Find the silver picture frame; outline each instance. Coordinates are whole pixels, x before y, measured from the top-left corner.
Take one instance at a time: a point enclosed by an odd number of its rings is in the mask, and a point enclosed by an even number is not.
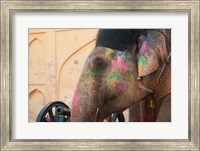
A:
[[[44,0],[1,0],[1,34],[0,77],[1,81],[0,83],[1,87],[0,92],[0,138],[1,142],[0,146],[2,150],[6,151],[11,150],[86,150],[200,150],[199,121],[200,118],[199,113],[199,96],[200,88],[199,90],[200,83],[199,79],[200,75],[200,62],[199,39],[199,20],[200,0],[186,0],[188,1],[164,0],[159,1],[143,0],[139,1],[135,0],[119,0],[114,1],[106,0],[108,1],[94,0],[89,1],[83,0],[78,1],[62,0],[52,0],[48,1]],[[96,139],[88,140],[59,140],[55,139],[49,140],[23,139],[12,139],[12,106],[13,108],[12,99],[12,72],[13,68],[12,63],[12,17],[15,12],[41,12],[51,12],[55,11],[64,12],[70,11],[71,12],[79,12],[83,11],[92,12],[102,12],[106,11],[113,12],[141,11],[150,12],[154,11],[157,12],[187,12],[189,17],[188,30],[188,42],[189,46],[188,53],[189,54],[188,59],[188,78],[189,87],[188,98],[189,105],[188,112],[189,112],[188,119],[188,125],[189,129],[188,133],[189,137],[188,139],[179,139],[149,140],[151,139],[143,140],[100,140]]]

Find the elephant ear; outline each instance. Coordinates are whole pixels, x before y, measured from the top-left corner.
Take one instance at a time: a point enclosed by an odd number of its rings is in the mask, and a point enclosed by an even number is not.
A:
[[[143,77],[148,75],[156,71],[160,66],[161,61],[165,62],[167,58],[167,54],[165,38],[164,35],[157,31],[151,30],[153,31],[148,31],[148,35],[145,37],[143,36],[139,38],[139,45],[140,43],[139,50],[137,55],[138,67],[138,75],[139,77]]]

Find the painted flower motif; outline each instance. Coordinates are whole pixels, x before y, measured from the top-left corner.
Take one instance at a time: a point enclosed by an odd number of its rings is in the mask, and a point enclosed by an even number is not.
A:
[[[139,52],[138,56],[143,55],[144,55],[144,56],[148,54],[148,52],[152,52],[153,51],[151,47],[149,45],[147,41],[144,41],[139,51]]]
[[[130,84],[129,82],[119,81],[118,82],[117,77],[111,80],[107,80],[107,84],[110,89],[112,90],[113,88],[119,90],[119,91],[123,91],[124,92]]]
[[[134,85],[134,79],[132,75],[130,74],[132,73],[128,73],[127,75],[122,74],[122,75],[118,73],[113,73],[106,79],[108,88],[111,90],[114,88],[115,91],[116,89],[120,91],[124,92],[128,89],[129,90],[132,92]],[[127,93],[128,93],[130,92],[125,92]]]
[[[112,63],[112,67],[117,67],[124,70],[125,69],[127,69],[127,67],[125,63],[124,64],[124,60],[118,57],[118,59],[113,61]]]
[[[108,77],[107,80],[112,81],[110,80],[116,79],[116,80],[121,82],[122,81],[122,77],[117,73],[114,73]]]
[[[117,73],[113,73],[106,79],[108,87],[111,89],[113,88],[111,87],[117,87],[118,83],[122,82],[122,78],[120,74]]]

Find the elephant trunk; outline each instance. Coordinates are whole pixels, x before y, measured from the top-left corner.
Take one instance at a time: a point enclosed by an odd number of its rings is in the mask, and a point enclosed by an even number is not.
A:
[[[74,96],[72,102],[72,110],[71,121],[74,122],[93,122],[95,121],[95,117],[96,111],[98,107],[98,102],[96,98],[98,97],[95,97],[96,93],[94,93],[95,89],[94,85],[93,84],[92,85],[90,80],[83,80],[81,79],[75,91]]]

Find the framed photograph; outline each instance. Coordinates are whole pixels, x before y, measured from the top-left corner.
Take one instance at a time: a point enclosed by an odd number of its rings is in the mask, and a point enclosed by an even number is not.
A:
[[[1,0],[1,55],[0,64],[1,87],[0,130],[1,150],[199,150],[199,74],[199,0],[193,1],[138,1],[134,0],[128,1],[33,1],[13,1]],[[98,107],[90,103],[90,98],[105,98],[105,107],[100,102]],[[166,100],[161,105],[155,101],[167,95]],[[131,110],[130,105],[144,99]],[[142,84],[150,82],[156,83],[146,87]],[[158,70],[157,66],[163,62],[163,67]],[[154,97],[146,97],[148,91],[148,95],[154,93]],[[128,42],[122,46],[120,40]],[[167,53],[160,53],[159,50],[165,50]],[[157,106],[162,112],[157,112]],[[100,86],[100,82],[107,86]],[[105,89],[107,93],[100,93]],[[152,79],[145,78],[150,75]],[[92,83],[90,88],[88,82]],[[97,81],[104,78],[104,81]],[[87,101],[84,105],[83,100]],[[118,100],[116,96],[120,96]]]

